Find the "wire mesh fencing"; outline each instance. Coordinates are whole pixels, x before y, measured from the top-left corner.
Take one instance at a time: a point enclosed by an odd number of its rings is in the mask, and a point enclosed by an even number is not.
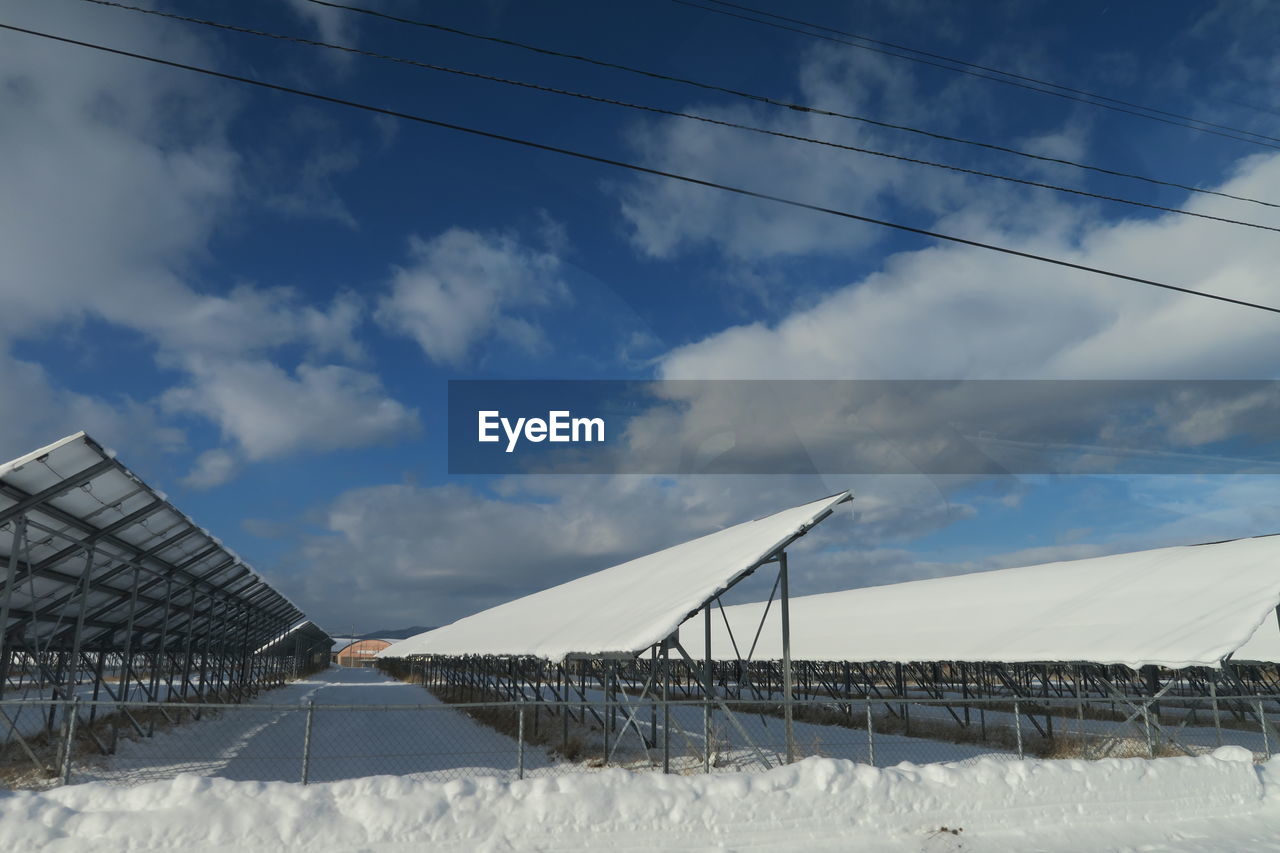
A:
[[[0,783],[15,788],[95,781],[126,785],[171,778],[184,773],[243,780],[313,783],[385,774],[440,781],[479,776],[519,779],[612,767],[683,774],[765,770],[813,755],[880,766],[972,761],[977,759],[1154,757],[1205,754],[1221,746],[1240,746],[1265,761],[1280,741],[1274,720],[1280,713],[1280,696],[1199,697],[1168,699],[1117,696],[1107,701],[1059,699],[965,699],[912,696],[886,696],[763,703],[721,698],[669,700],[620,693],[585,696],[579,701],[437,702],[416,705],[240,704],[0,700]]]

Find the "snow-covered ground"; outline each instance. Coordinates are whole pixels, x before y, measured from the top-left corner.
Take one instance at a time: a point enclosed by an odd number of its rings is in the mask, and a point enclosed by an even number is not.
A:
[[[314,703],[308,770],[308,780],[319,782],[386,774],[443,780],[481,775],[512,775],[517,765],[518,743],[448,708],[422,688],[389,679],[373,669],[333,668],[262,694],[253,701],[209,717],[157,732],[153,737],[120,741],[116,753],[78,764],[72,776],[75,781],[108,781],[129,784],[188,773],[240,780],[296,782],[302,778],[307,702]],[[524,764],[531,773],[552,763],[543,750],[527,750]]]
[[[1141,851],[1280,851],[1280,761],[1258,767],[1246,750],[1228,747],[1211,756],[1149,760],[1112,759],[1096,762],[979,760],[963,765],[901,765],[883,770],[842,760],[814,758],[770,772],[677,776],[612,769],[520,781],[489,777],[443,782],[381,776],[304,786],[285,782],[247,782],[190,776],[126,788],[100,783],[73,785],[48,791],[0,793],[0,850],[60,853],[179,850],[189,853],[236,851],[306,851],[310,853],[433,851],[597,850],[948,851]]]
[[[41,707],[36,700],[52,698],[56,689],[48,685],[42,686],[34,682],[27,682],[8,689],[0,701],[0,723],[6,731],[12,725],[17,731],[25,736],[35,735],[46,727],[48,706]],[[127,689],[121,691],[118,677],[110,675],[104,679],[105,685],[98,692],[97,701],[106,702],[116,700],[138,702],[152,701],[152,697],[134,679],[130,679]],[[94,700],[94,691],[91,673],[82,673],[74,688],[72,695],[83,701]],[[181,684],[175,681],[172,685],[162,680],[155,686],[154,701],[167,701],[172,693],[175,697],[181,692]],[[193,673],[189,679],[191,685],[188,691],[192,692],[202,679],[199,673]],[[216,684],[216,680],[211,675],[209,684]]]
[[[1265,735],[1255,717],[1247,717],[1241,725],[1224,707],[1221,716],[1224,725],[1214,729],[1208,698],[1198,701],[1179,699],[1197,710],[1198,725],[1191,724],[1187,709],[1167,700],[1163,706],[1163,717],[1153,712],[1152,718],[1161,728],[1152,732],[1159,741],[1161,732],[1195,754],[1205,754],[1222,745],[1242,746],[1252,751],[1259,761],[1268,751],[1275,752],[1280,746],[1272,729]],[[1054,717],[1053,726],[1057,736],[1073,736],[1105,747],[1108,740],[1127,739],[1133,747],[1145,747],[1145,736],[1142,717],[1138,716],[1125,725],[1118,721],[1076,717],[1068,703],[1058,702],[1054,706],[1069,713]],[[913,720],[930,720],[949,725],[954,721],[942,705],[912,703],[910,709]],[[996,726],[1012,732],[1015,718],[1011,712],[988,709],[985,713],[987,728],[994,731]],[[1029,738],[1036,734],[1032,726],[1024,717],[1022,723],[1023,735]],[[1126,715],[1134,713],[1135,709],[1115,702],[1115,708]],[[976,727],[979,715],[975,707],[970,713]],[[1275,718],[1268,712],[1270,723],[1274,727]]]

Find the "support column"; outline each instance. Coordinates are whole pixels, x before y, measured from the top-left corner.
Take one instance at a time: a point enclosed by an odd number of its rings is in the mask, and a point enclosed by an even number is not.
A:
[[[652,745],[656,747],[658,734],[657,723],[657,707],[656,703],[650,702],[650,735],[649,739]],[[650,676],[651,682],[656,683],[658,660],[658,646],[655,646],[650,649]]]
[[[704,608],[704,647],[705,653],[703,687],[704,697],[704,772],[709,773],[711,765],[712,720],[712,708],[711,699],[713,687],[713,672],[711,610],[712,602],[709,601]]]
[[[662,743],[663,765],[663,773],[670,773],[670,735],[671,715],[669,702],[670,684],[670,662],[669,658],[670,638],[663,641],[661,649],[662,661],[662,691],[663,725]]]
[[[164,676],[165,668],[168,664],[167,655],[172,604],[173,575],[169,574],[166,580],[166,586],[164,604],[164,614],[160,634],[158,650],[151,674],[151,692],[154,701],[168,701],[168,693],[171,689],[171,679]],[[163,680],[165,684],[166,695],[161,699],[159,693],[160,685]]]
[[[785,551],[779,554],[779,579],[781,614],[783,682],[784,700],[784,722],[786,749],[786,763],[793,763],[795,759],[793,688],[793,679],[790,648],[789,585],[787,556]]]
[[[26,516],[23,514],[14,519],[11,545],[3,594],[0,600],[0,699],[3,697],[9,674],[9,662],[12,657],[12,650],[6,647],[6,642],[13,589],[15,585],[16,572],[20,545],[25,536]]]
[[[249,675],[248,671],[250,626],[253,613],[247,604],[241,604],[239,610],[241,618],[240,625],[237,626],[240,631],[240,639],[238,643],[238,653],[236,657],[237,703],[243,702],[246,694],[249,690]]]
[[[121,703],[127,703],[130,697],[131,687],[130,681],[132,672],[134,631],[135,619],[140,576],[140,567],[136,562],[133,566],[133,578],[130,602],[126,625],[117,696]]]
[[[215,694],[219,702],[230,702],[230,673],[228,663],[230,653],[231,635],[233,629],[232,600],[229,596],[224,595],[218,618],[218,632],[216,666],[216,687]]]
[[[184,640],[182,656],[183,661],[180,682],[180,697],[184,702],[187,700],[193,663],[193,646],[195,621],[198,617],[197,608],[197,596],[194,590],[190,593],[189,608],[191,614],[185,625],[186,636]]]
[[[90,592],[90,582],[95,554],[95,547],[91,545],[87,548],[84,569],[84,574],[81,580],[81,598],[73,636],[70,665],[67,671],[64,692],[64,699],[70,699],[75,696],[80,668],[80,657],[84,626]],[[68,705],[64,712],[76,713],[75,707]]]

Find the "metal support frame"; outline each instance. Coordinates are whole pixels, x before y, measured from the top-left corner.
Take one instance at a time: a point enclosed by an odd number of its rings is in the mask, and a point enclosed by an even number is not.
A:
[[[13,653],[12,647],[6,644],[13,592],[16,585],[17,568],[21,544],[25,540],[26,516],[20,513],[13,521],[12,534],[4,588],[0,595],[0,698],[3,698],[8,678],[10,663]]]
[[[789,586],[787,556],[784,550],[778,554],[779,569],[782,645],[783,691],[786,751],[786,761],[789,765],[795,761],[794,720],[794,686],[790,646]]]

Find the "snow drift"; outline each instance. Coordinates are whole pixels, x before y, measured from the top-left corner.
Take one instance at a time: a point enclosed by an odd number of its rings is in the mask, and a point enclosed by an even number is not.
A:
[[[1130,841],[1208,820],[1280,827],[1280,802],[1267,791],[1280,774],[1280,760],[1259,769],[1245,750],[1227,746],[1209,757],[1022,762],[985,758],[962,764],[878,768],[819,757],[766,773],[679,777],[611,770],[519,782],[486,778],[436,783],[382,776],[308,786],[186,777],[124,789],[93,783],[40,792],[16,792],[0,796],[0,849],[67,851],[167,850],[202,851],[305,850],[314,853],[363,850],[453,849],[478,850],[598,849],[603,847],[700,849],[741,844],[771,850],[855,849],[918,850],[930,839],[945,841],[960,829],[967,850],[999,838],[995,849],[1028,849],[1032,837],[1053,839],[1085,828]]]

